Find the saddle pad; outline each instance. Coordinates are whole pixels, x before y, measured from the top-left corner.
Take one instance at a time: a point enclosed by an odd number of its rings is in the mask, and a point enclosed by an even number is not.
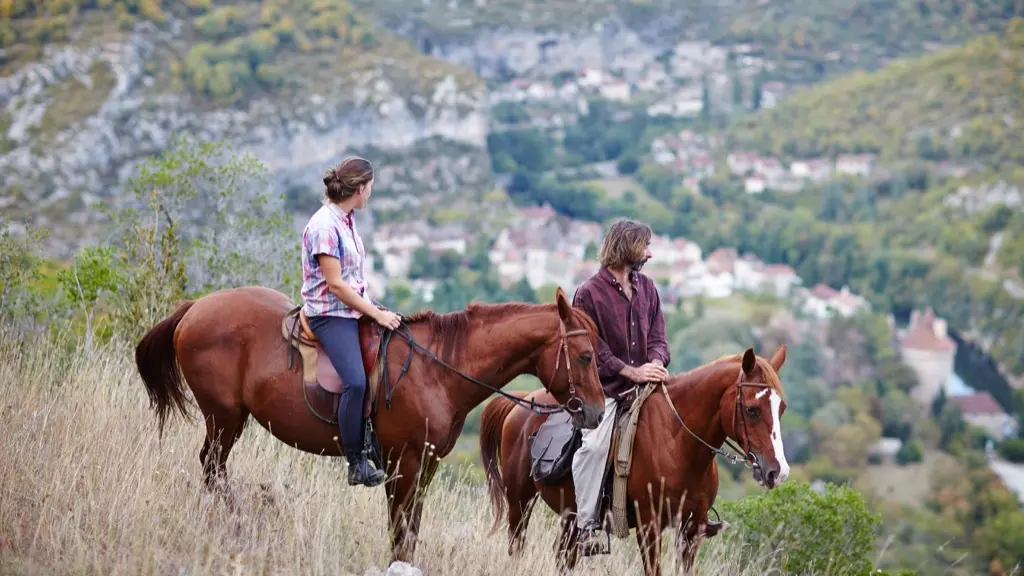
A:
[[[570,421],[571,415],[565,412],[550,415],[547,419],[530,438],[530,450],[532,463],[531,474],[536,481],[543,483],[556,483],[562,480],[567,474],[571,473],[572,456],[581,444],[581,433]]]
[[[326,390],[335,394],[341,394],[343,389],[342,382],[330,359],[322,345],[318,342],[316,347],[317,357],[316,379],[320,386]]]

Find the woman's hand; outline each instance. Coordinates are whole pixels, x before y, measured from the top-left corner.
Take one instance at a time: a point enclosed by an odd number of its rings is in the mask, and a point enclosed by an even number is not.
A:
[[[401,322],[401,319],[399,315],[386,309],[380,308],[375,308],[375,313],[372,318],[375,321],[382,326],[394,330],[398,328]]]

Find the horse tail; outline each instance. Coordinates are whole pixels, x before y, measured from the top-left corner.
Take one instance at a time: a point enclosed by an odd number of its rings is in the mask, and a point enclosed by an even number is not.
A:
[[[192,307],[194,301],[185,301],[171,314],[152,327],[141,339],[135,349],[135,358],[137,369],[144,382],[150,401],[150,405],[157,415],[159,435],[162,439],[165,423],[170,412],[176,409],[182,417],[188,419],[188,400],[185,394],[184,380],[179,368],[174,345],[174,336],[176,329],[182,318]]]
[[[497,396],[484,409],[481,417],[479,442],[482,461],[486,472],[486,482],[491,503],[495,518],[490,533],[493,534],[499,527],[500,522],[504,515],[506,506],[505,484],[499,466],[499,455],[501,444],[503,425],[507,417],[516,406],[514,402],[503,396]],[[520,397],[526,396],[526,392],[512,393]]]

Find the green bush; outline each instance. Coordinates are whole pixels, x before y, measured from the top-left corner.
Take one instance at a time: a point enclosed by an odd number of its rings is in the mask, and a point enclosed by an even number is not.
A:
[[[1008,439],[999,444],[998,452],[1002,457],[1012,462],[1024,462],[1024,439]]]
[[[764,550],[779,554],[785,572],[796,574],[824,573],[838,575],[859,575],[871,573],[874,530],[881,522],[880,516],[869,511],[860,493],[850,487],[829,485],[823,493],[817,493],[807,482],[782,484],[776,489],[737,501],[724,502],[721,507],[723,517],[734,526],[723,535],[730,540],[728,546],[738,545],[755,551]]]
[[[897,462],[901,465],[905,465],[913,463],[921,462],[923,458],[923,450],[920,442],[916,440],[909,440],[902,445],[896,455]]]

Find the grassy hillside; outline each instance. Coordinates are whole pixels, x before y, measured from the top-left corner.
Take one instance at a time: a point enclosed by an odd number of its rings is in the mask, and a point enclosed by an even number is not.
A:
[[[875,152],[887,161],[914,158],[982,163],[994,169],[1007,164],[1024,165],[1024,139],[1020,124],[1024,121],[1024,19],[1013,19],[1001,34],[979,37],[960,47],[943,50],[924,57],[896,62],[875,73],[856,73],[796,94],[773,109],[741,119],[731,132],[737,147],[753,147],[765,152],[795,156],[830,155],[845,152]]]
[[[0,488],[6,496],[0,514],[0,572],[13,575],[65,572],[137,573],[243,573],[364,574],[370,567],[386,565],[389,553],[384,488],[347,487],[342,462],[302,453],[275,440],[259,426],[249,426],[228,461],[237,509],[202,495],[198,454],[204,437],[201,424],[173,421],[160,442],[143,390],[127,349],[63,350],[49,345],[21,348],[19,338],[0,338],[0,406],[5,406],[4,426],[0,436]],[[504,532],[488,536],[492,516],[483,486],[463,482],[457,470],[447,468],[428,495],[416,561],[426,574],[523,575],[555,574],[551,546],[557,535],[557,516],[539,505],[534,513],[523,558],[516,563],[507,557]],[[777,555],[769,550],[739,554],[740,544],[706,543],[698,559],[702,574],[738,576],[779,572]],[[632,574],[641,571],[634,538],[612,541],[613,554],[583,561],[580,570],[605,574]],[[676,573],[676,557],[666,545],[662,570]],[[61,395],[74,401],[54,402],[53,383],[66,382]]]

